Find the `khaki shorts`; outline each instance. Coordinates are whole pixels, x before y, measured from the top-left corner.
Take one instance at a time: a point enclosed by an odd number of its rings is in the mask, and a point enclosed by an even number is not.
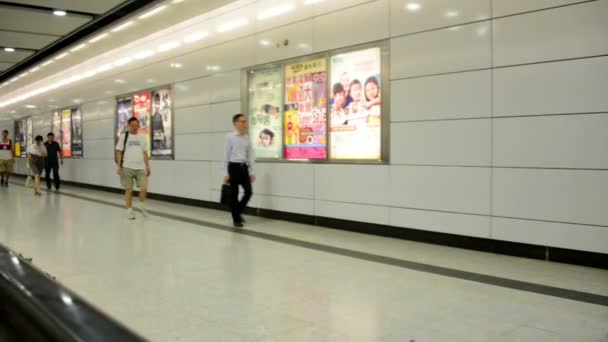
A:
[[[13,161],[11,160],[0,160],[0,173],[12,173],[13,171]]]
[[[123,168],[121,178],[120,176],[122,186],[126,189],[134,187],[134,180],[137,187],[141,189],[142,188],[147,188],[148,184],[148,178],[145,170],[136,170],[127,168]]]

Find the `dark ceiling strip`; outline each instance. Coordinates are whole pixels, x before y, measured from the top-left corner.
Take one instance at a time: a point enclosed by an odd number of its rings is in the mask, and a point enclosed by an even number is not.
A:
[[[42,36],[46,36],[48,37],[59,38],[63,36],[59,35],[53,34],[38,32],[24,31],[18,30],[14,30],[4,29],[0,28],[0,32],[14,33],[23,34],[37,35]]]
[[[68,15],[72,15],[85,16],[95,18],[99,17],[99,14],[87,12],[79,11],[75,11],[68,8],[59,8],[42,6],[26,4],[16,3],[5,1],[0,1],[0,6],[3,6],[16,8],[45,13],[51,14],[55,10],[62,10],[66,11]]]
[[[23,60],[17,64],[6,70],[0,76],[0,83],[10,78],[28,68],[42,61],[48,57],[95,33],[100,31],[121,19],[136,11],[153,5],[161,0],[128,0],[118,5],[107,12],[103,15],[83,25],[69,34],[59,39],[42,49],[37,53]]]

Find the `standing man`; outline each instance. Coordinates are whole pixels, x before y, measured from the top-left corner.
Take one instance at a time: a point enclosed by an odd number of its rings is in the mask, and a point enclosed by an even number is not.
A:
[[[45,159],[45,173],[47,188],[49,190],[51,190],[51,170],[53,173],[53,178],[55,189],[58,191],[60,187],[59,164],[59,159],[62,166],[63,164],[63,158],[62,154],[61,147],[54,139],[54,132],[47,133],[47,141],[43,144],[47,151],[47,155]]]
[[[0,186],[8,187],[9,176],[12,172],[12,168],[14,161],[14,147],[11,140],[9,139],[7,130],[2,130],[2,137],[0,141],[0,175],[1,177],[0,182]]]
[[[225,176],[224,181],[230,184],[231,192],[231,208],[234,227],[239,228],[243,227],[244,220],[242,216],[248,202],[252,195],[252,183],[256,181],[255,172],[255,159],[247,133],[247,117],[240,113],[233,116],[234,132],[226,136],[225,145],[225,163],[224,168]],[[244,190],[244,195],[240,203],[238,199],[239,186],[242,186]]]
[[[125,201],[127,209],[127,215],[128,219],[135,219],[135,215],[132,208],[132,195],[134,184],[139,188],[139,196],[140,204],[139,209],[145,216],[149,216],[144,206],[148,183],[148,178],[151,173],[149,164],[148,143],[146,135],[138,134],[139,128],[139,120],[133,117],[128,120],[128,131],[121,135],[116,146],[116,153],[117,173],[120,177],[122,186],[125,188]]]

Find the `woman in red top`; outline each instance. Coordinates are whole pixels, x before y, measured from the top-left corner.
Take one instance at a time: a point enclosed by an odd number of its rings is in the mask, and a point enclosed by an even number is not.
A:
[[[0,140],[0,186],[8,187],[9,176],[12,172],[12,168],[14,160],[14,152],[12,142],[9,138],[7,130],[2,130],[2,137]]]

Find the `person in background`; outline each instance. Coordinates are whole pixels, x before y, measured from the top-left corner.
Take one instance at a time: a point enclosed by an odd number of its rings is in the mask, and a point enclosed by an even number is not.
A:
[[[47,155],[45,159],[45,173],[47,188],[49,190],[51,190],[51,170],[53,174],[52,179],[56,190],[58,191],[60,187],[59,164],[63,165],[63,158],[60,145],[54,140],[54,133],[51,132],[47,134],[47,141],[43,144],[47,151]]]
[[[35,137],[34,143],[30,145],[27,149],[27,157],[30,164],[30,168],[34,176],[34,187],[35,195],[39,196],[41,195],[40,184],[40,177],[42,173],[44,166],[44,159],[47,155],[47,152],[43,144],[43,137],[39,135]]]
[[[256,181],[255,172],[255,158],[247,133],[247,117],[240,113],[233,116],[233,124],[235,128],[234,132],[226,136],[225,143],[225,161],[224,170],[225,174],[224,181],[230,184],[231,192],[231,208],[233,223],[235,227],[239,228],[243,227],[244,220],[242,215],[252,195],[252,183]],[[240,202],[238,199],[239,186],[242,186],[244,190],[244,195]]]
[[[9,139],[7,130],[2,130],[2,137],[0,141],[0,186],[8,187],[9,179],[13,167],[14,161],[14,147],[12,142],[13,141]]]
[[[370,112],[370,118],[377,118],[379,121],[380,113],[380,105],[381,103],[380,88],[378,80],[372,76],[367,79],[364,86],[365,90],[365,98],[366,102],[364,104],[365,108]]]
[[[147,217],[148,213],[144,206],[148,185],[148,178],[151,173],[149,162],[148,147],[148,140],[146,135],[138,134],[139,128],[139,120],[131,117],[128,121],[128,131],[121,135],[116,146],[116,153],[117,173],[120,177],[121,183],[125,189],[125,201],[127,209],[127,217],[131,220],[136,218],[132,208],[132,195],[134,184],[139,188],[139,197],[140,203],[139,210]]]

